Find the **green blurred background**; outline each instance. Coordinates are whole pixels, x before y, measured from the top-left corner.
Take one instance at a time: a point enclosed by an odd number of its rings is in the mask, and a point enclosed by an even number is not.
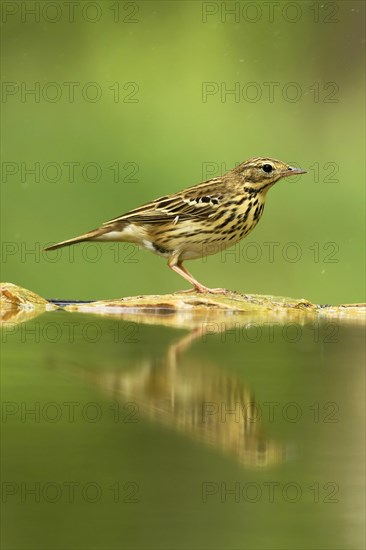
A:
[[[213,163],[215,175],[252,156],[270,156],[299,165],[310,172],[296,181],[283,181],[270,192],[263,220],[235,254],[218,255],[186,264],[200,281],[210,286],[223,286],[240,291],[304,297],[322,303],[364,301],[364,77],[364,3],[352,1],[320,3],[312,2],[277,2],[271,19],[267,3],[227,2],[98,2],[95,9],[80,1],[75,9],[73,23],[63,2],[59,10],[41,1],[39,18],[23,11],[35,3],[3,2],[2,239],[2,279],[27,287],[48,298],[92,299],[174,291],[187,286],[165,266],[165,260],[143,251],[135,251],[128,245],[80,245],[72,250],[47,255],[40,252],[45,244],[73,237],[156,197],[197,183],[206,177],[204,163]],[[38,163],[40,178],[23,171]],[[202,92],[206,82],[211,83],[212,95],[204,98]],[[240,96],[220,94],[235,87],[239,86]],[[74,101],[69,99],[70,82],[76,83]],[[38,97],[23,91],[39,86]],[[67,167],[76,162],[74,182]],[[269,256],[268,242],[276,243],[273,257]],[[270,97],[268,82],[274,83],[274,97]],[[237,11],[231,15],[225,12],[223,6]],[[93,102],[95,89],[101,97]]]

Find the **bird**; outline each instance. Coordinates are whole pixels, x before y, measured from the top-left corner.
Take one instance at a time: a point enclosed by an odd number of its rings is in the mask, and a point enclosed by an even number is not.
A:
[[[227,290],[220,288],[209,288],[199,282],[183,265],[183,261],[201,258],[221,251],[236,244],[254,229],[263,213],[267,192],[276,182],[285,177],[307,173],[303,169],[295,167],[278,160],[266,157],[255,157],[241,163],[221,176],[213,178],[173,194],[163,196],[103,223],[100,227],[78,236],[47,247],[47,251],[87,241],[110,242],[127,242],[135,244],[167,259],[168,267],[192,284],[193,290],[199,293],[221,293]]]

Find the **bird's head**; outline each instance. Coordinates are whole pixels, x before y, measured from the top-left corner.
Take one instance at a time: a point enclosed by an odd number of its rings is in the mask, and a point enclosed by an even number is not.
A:
[[[264,158],[259,157],[255,158],[252,158],[244,162],[231,171],[237,177],[239,176],[245,185],[245,187],[256,192],[265,192],[275,183],[279,180],[284,177],[306,173],[305,170],[291,166],[281,161],[270,158]]]

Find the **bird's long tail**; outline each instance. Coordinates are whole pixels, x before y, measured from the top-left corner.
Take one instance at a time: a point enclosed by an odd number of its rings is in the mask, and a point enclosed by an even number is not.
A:
[[[78,243],[93,240],[97,240],[101,236],[110,231],[110,228],[105,228],[97,228],[77,237],[60,242],[45,248],[44,250],[48,251],[49,250],[53,250]]]

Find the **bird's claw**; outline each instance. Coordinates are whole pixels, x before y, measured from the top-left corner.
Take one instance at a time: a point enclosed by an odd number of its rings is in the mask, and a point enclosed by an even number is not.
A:
[[[198,286],[200,287],[195,287],[190,289],[177,291],[173,294],[192,294],[196,293],[203,294],[228,294],[230,291],[224,288],[210,288],[202,286]]]
[[[223,288],[216,288],[200,287],[196,287],[194,290],[199,293],[204,294],[227,294],[229,291],[227,289]]]

